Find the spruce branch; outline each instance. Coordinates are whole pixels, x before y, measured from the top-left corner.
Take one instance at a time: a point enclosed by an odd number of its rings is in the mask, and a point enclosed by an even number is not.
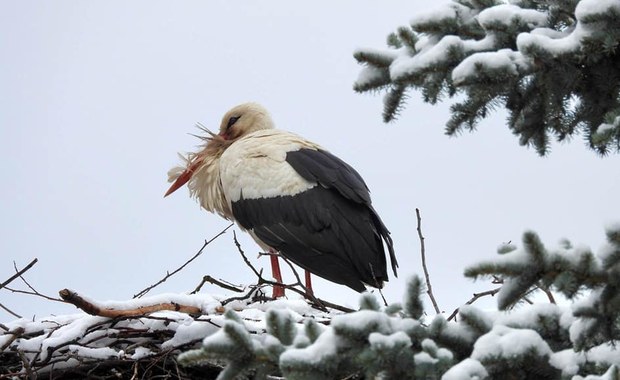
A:
[[[577,4],[588,0],[552,1],[520,1],[510,2],[491,0],[452,0],[437,11],[415,17],[409,27],[399,27],[388,36],[386,51],[364,49],[372,53],[372,58],[361,57],[358,50],[354,54],[356,60],[365,66],[353,87],[359,92],[385,92],[382,117],[385,123],[395,120],[405,104],[404,94],[419,90],[424,101],[433,104],[446,94],[459,100],[451,106],[451,117],[446,124],[448,135],[455,135],[465,129],[471,131],[497,107],[505,108],[509,114],[507,126],[513,131],[521,145],[533,147],[539,155],[548,155],[551,140],[564,141],[577,134],[583,135],[589,148],[601,155],[620,151],[620,126],[608,119],[620,109],[620,15],[616,2],[607,2],[598,7],[582,7],[577,10]],[[369,75],[368,66],[381,67],[381,74]]]

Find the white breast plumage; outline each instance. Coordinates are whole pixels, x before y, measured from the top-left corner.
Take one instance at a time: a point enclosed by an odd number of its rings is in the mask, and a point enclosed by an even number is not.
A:
[[[286,161],[287,152],[297,151],[303,148],[319,149],[317,145],[309,143],[298,136],[288,132],[273,129],[271,130],[260,130],[243,137],[230,146],[224,153],[220,159],[220,172],[222,187],[225,196],[229,204],[242,199],[248,199],[269,198],[286,195],[294,195],[316,186],[316,182],[310,182],[299,175]]]

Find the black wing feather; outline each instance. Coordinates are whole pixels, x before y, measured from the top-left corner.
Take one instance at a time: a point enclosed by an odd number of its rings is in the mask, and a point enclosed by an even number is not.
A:
[[[279,196],[270,198],[242,199],[232,203],[232,212],[239,224],[245,228],[253,230],[257,237],[295,263],[305,269],[328,280],[348,286],[357,291],[365,291],[364,283],[380,288],[388,279],[383,241],[387,244],[395,276],[397,264],[391,239],[388,231],[371,205],[369,191],[361,176],[345,162],[325,151],[306,149],[287,153],[286,160],[303,178],[319,185],[305,191],[291,196]]]
[[[336,190],[344,197],[352,201],[365,204],[371,211],[374,233],[379,235],[385,242],[389,252],[392,269],[395,276],[397,275],[397,271],[398,263],[394,253],[393,244],[390,233],[371,204],[370,192],[366,184],[360,174],[351,166],[339,158],[329,152],[323,150],[305,149],[288,152],[285,160],[305,179],[309,181],[315,181],[327,188],[332,188]],[[382,247],[380,255],[385,255]]]

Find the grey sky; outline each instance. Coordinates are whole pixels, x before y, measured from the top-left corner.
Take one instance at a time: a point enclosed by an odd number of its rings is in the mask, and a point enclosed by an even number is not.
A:
[[[278,127],[297,133],[319,143],[358,169],[371,188],[374,204],[393,235],[400,264],[400,277],[389,282],[384,293],[390,302],[400,300],[406,278],[421,271],[414,209],[421,208],[429,266],[439,305],[448,313],[489,284],[474,283],[462,277],[463,268],[477,260],[493,258],[497,245],[510,240],[518,243],[525,228],[539,232],[544,242],[553,246],[562,236],[597,249],[604,240],[603,224],[619,219],[620,157],[599,158],[585,149],[579,138],[569,144],[554,145],[550,157],[543,158],[520,146],[505,126],[502,112],[481,124],[478,132],[451,139],[442,134],[449,103],[438,106],[424,105],[414,93],[398,122],[385,126],[381,121],[382,98],[355,94],[351,86],[360,69],[351,56],[357,46],[383,48],[386,35],[416,13],[430,8],[427,1],[368,2],[350,1],[305,4],[280,1],[235,2],[223,1],[173,3],[157,1],[123,2],[1,2],[0,9],[0,141],[3,184],[0,188],[0,282],[13,273],[13,259],[21,267],[37,256],[40,261],[26,276],[40,292],[53,295],[67,287],[97,299],[127,299],[191,257],[203,243],[229,223],[200,209],[184,189],[163,200],[168,169],[178,163],[176,152],[192,150],[199,141],[187,133],[197,133],[196,121],[215,129],[223,113],[236,104],[252,99],[268,107]],[[183,292],[193,289],[205,273],[237,283],[252,283],[254,275],[241,263],[229,232],[206,250],[196,262],[153,292]],[[76,308],[1,290],[0,302],[25,316],[72,312]],[[318,281],[316,291],[320,297],[356,306],[357,293],[344,287]],[[259,248],[245,235],[240,242],[253,259]],[[268,270],[268,259],[254,260]],[[0,310],[0,321],[13,318]],[[221,293],[220,289],[206,287],[205,291]]]

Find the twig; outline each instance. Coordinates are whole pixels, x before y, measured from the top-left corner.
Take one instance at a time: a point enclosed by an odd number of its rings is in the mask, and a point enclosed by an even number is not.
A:
[[[29,379],[35,380],[36,376],[33,371],[31,367],[30,363],[22,350],[17,350],[18,354],[22,362],[23,368],[24,368]]]
[[[28,265],[21,270],[17,271],[17,273],[16,274],[12,276],[1,284],[0,285],[0,289],[4,287],[10,283],[17,278],[21,276],[27,271],[35,264],[38,262],[38,258],[34,258]]]
[[[19,277],[26,285],[31,291],[32,292],[24,291],[16,291],[18,290],[11,289],[11,291],[16,292],[22,292],[26,294],[38,296],[48,300],[50,300],[58,302],[63,302],[63,301],[57,298],[45,295],[36,290],[25,278],[22,273]],[[15,271],[18,272],[17,266],[14,260],[13,262]],[[9,289],[8,286],[7,289]]]
[[[236,237],[236,234],[233,230],[233,239],[236,246],[243,259],[246,264],[255,274],[260,279],[262,279],[262,270],[259,272],[251,263],[245,254],[241,246]]]
[[[555,304],[556,304],[556,301],[553,294],[549,289],[548,287],[544,287],[540,285],[537,285],[537,287],[543,291],[546,295],[550,303]]]
[[[209,275],[205,275],[200,283],[190,294],[196,294],[201,289],[204,284],[208,282],[212,284],[216,285],[227,290],[228,290],[240,293],[244,290],[216,279]]]
[[[7,312],[17,318],[21,318],[23,317],[19,315],[8,308],[2,304],[0,302],[0,308],[4,309]]]
[[[304,295],[309,300],[313,303],[319,306],[324,308],[323,303],[319,299],[314,296],[313,292],[308,289],[302,282],[298,273],[291,262],[284,256],[280,256],[287,264],[293,273],[297,281],[297,283],[292,286],[298,285],[303,289]]]
[[[99,316],[112,318],[123,317],[132,317],[143,316],[157,311],[168,310],[181,312],[189,314],[202,314],[202,310],[198,307],[179,304],[174,302],[164,303],[139,307],[131,309],[115,309],[105,308],[86,300],[75,292],[68,289],[64,289],[58,292],[62,299],[74,305],[89,314]]]
[[[291,284],[285,284],[268,280],[262,277],[262,271],[257,270],[248,259],[236,237],[236,235],[233,231],[233,236],[234,242],[239,252],[247,266],[251,269],[258,278],[258,282],[245,296],[230,298],[226,300],[222,301],[222,305],[227,305],[226,304],[236,300],[244,300],[250,298],[255,291],[264,285],[281,286],[305,297],[311,302],[312,306],[321,311],[327,311],[326,307],[345,312],[352,312],[355,310],[339,305],[335,304],[313,296],[313,295],[309,298],[306,292],[296,288],[296,285],[301,285],[301,287],[305,289],[298,274],[292,266],[290,262],[281,256],[290,267],[297,279],[297,283]],[[269,252],[267,255],[271,255]]]
[[[487,291],[486,291],[479,293],[474,293],[472,298],[468,301],[464,305],[468,305],[472,304],[480,298],[481,298],[485,296],[494,296],[501,288],[501,286],[494,289]],[[456,318],[456,316],[461,308],[456,308],[448,318],[447,320],[449,321]]]
[[[209,240],[205,242],[201,249],[197,253],[178,268],[172,272],[167,272],[165,276],[160,280],[156,283],[144,289],[133,296],[133,298],[140,298],[146,294],[151,290],[162,283],[166,281],[166,280],[180,271],[186,266],[198,257],[209,244],[220,236],[224,234],[229,228],[233,226],[234,223],[233,222],[216,235]]]
[[[17,289],[11,287],[5,286],[5,289],[10,291],[14,293],[17,293],[29,295],[40,297],[45,299],[57,302],[66,302],[61,299],[49,296],[42,294],[35,290],[36,291],[29,291]]]
[[[370,267],[371,274],[374,280],[376,285],[376,289],[377,289],[383,301],[384,305],[385,306],[386,306],[387,308],[388,304],[381,289],[381,285],[375,275],[374,270],[372,264],[369,264],[369,269]]]
[[[436,300],[432,291],[432,289],[429,272],[427,268],[425,250],[424,237],[421,230],[421,219],[420,212],[418,208],[416,208],[417,230],[420,242],[421,248],[421,255],[422,263],[427,289],[427,293],[430,298],[436,313],[439,314],[441,313]]]

